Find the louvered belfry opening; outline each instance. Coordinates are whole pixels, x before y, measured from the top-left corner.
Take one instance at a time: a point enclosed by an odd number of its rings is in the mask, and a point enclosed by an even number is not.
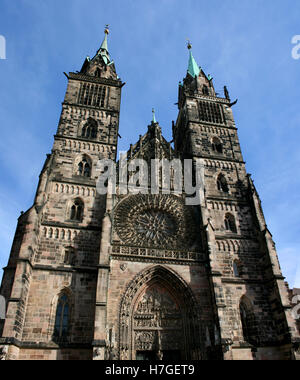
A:
[[[92,84],[85,83],[81,83],[78,98],[78,103],[83,105],[87,105],[97,107],[105,107],[106,91],[106,87],[104,86]]]

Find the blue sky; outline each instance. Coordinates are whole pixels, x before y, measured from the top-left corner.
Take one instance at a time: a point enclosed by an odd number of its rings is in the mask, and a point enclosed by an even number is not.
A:
[[[262,200],[267,223],[276,243],[282,270],[291,286],[300,286],[300,181],[299,176],[300,152],[299,148],[300,130],[300,60],[291,59],[292,37],[300,34],[300,4],[294,1],[264,0],[209,0],[179,0],[0,0],[0,34],[6,38],[7,60],[0,60],[0,118],[1,128],[0,151],[0,267],[6,266],[18,216],[31,206],[46,153],[50,152],[58,122],[66,86],[65,72],[80,70],[84,58],[95,53],[102,41],[105,24],[110,24],[109,49],[120,77],[127,83],[123,90],[119,149],[124,150],[144,133],[151,118],[151,109],[155,106],[157,118],[163,129],[164,136],[171,140],[171,121],[176,120],[177,112],[176,108],[178,83],[186,74],[188,59],[186,39],[191,39],[193,46],[193,54],[200,66],[214,77],[214,84],[219,93],[226,84],[233,99],[238,98],[240,102],[233,108],[248,172],[252,175]]]

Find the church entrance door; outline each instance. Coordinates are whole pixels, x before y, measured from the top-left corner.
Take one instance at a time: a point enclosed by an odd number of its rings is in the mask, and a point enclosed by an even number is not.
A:
[[[147,287],[137,300],[133,314],[133,334],[134,350],[136,353],[136,358],[144,357],[144,360],[179,360],[184,358],[185,349],[184,316],[180,306],[167,289],[155,283],[154,285]]]

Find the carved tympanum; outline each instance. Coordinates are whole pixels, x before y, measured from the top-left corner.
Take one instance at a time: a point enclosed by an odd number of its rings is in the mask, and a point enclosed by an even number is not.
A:
[[[166,289],[158,286],[155,286],[148,288],[137,303],[133,317],[133,326],[135,330],[135,349],[143,351],[148,350],[173,349],[171,348],[181,349],[181,343],[183,340],[182,330],[183,332],[183,316],[179,307]]]

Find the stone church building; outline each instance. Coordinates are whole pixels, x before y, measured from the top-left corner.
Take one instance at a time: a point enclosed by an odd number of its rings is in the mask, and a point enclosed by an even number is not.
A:
[[[186,205],[187,194],[173,191],[166,195],[161,184],[159,194],[125,194],[117,188],[116,194],[99,195],[96,186],[99,175],[97,168],[98,159],[111,159],[117,162],[117,154],[121,93],[124,84],[118,76],[108,50],[106,29],[102,45],[93,58],[87,57],[80,72],[66,74],[68,85],[53,148],[42,169],[33,206],[19,218],[8,264],[5,269],[0,293],[6,300],[6,318],[0,325],[0,355],[3,360],[105,360],[235,360],[296,359],[299,337],[291,312],[291,306],[272,237],[266,225],[259,197],[250,175],[246,171],[232,111],[233,105],[225,86],[223,98],[216,94],[211,76],[205,74],[195,61],[189,44],[189,62],[186,77],[178,87],[178,116],[172,127],[173,141],[168,143],[162,135],[161,128],[154,115],[146,133],[131,145],[126,157],[128,164],[134,159],[191,159],[195,173],[198,162],[204,169],[204,184],[199,190],[201,203],[197,205]]]

